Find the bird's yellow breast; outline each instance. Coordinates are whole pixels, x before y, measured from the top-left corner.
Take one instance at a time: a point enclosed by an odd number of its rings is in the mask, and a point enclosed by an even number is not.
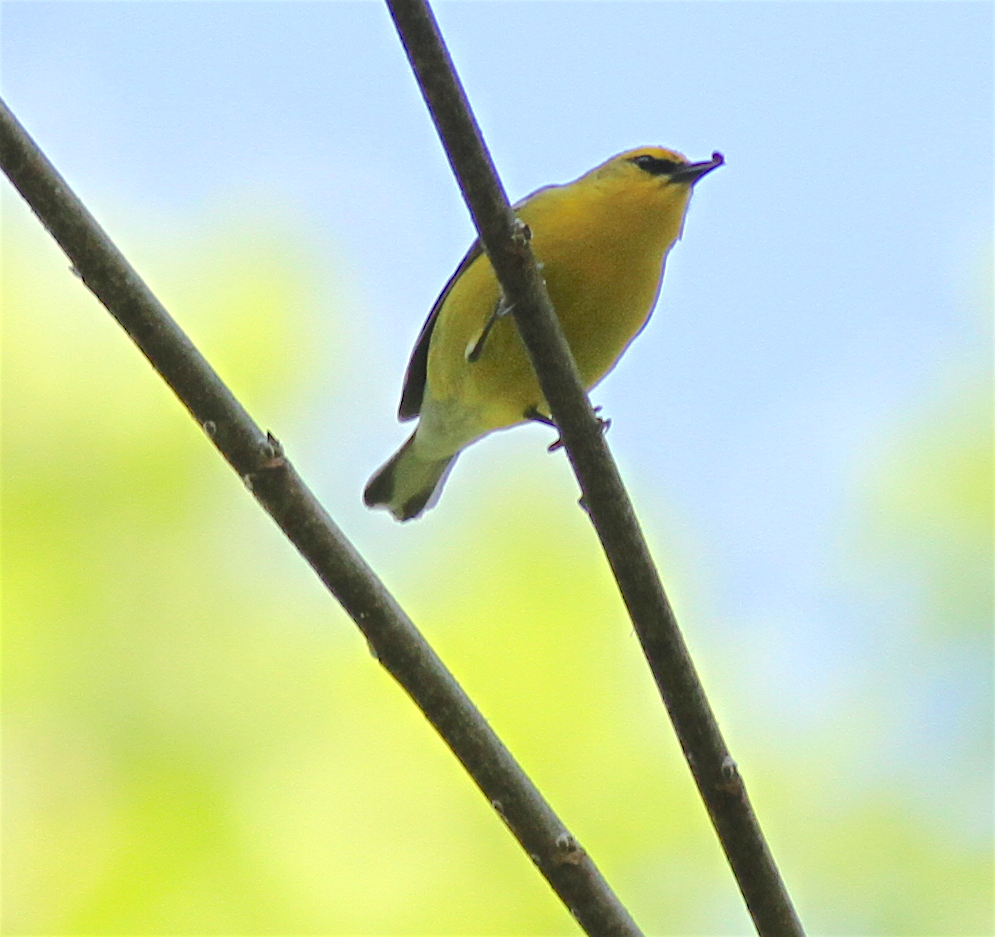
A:
[[[650,315],[659,290],[666,254],[679,236],[690,190],[683,186],[619,185],[616,178],[603,183],[588,175],[573,184],[542,189],[520,207],[517,214],[532,230],[532,247],[586,388],[595,385],[611,368]],[[425,400],[439,411],[460,412],[467,423],[479,428],[475,435],[520,422],[530,406],[548,412],[511,315],[501,319],[487,337],[480,358],[472,363],[467,357],[502,294],[489,261],[482,253],[453,285],[440,310],[429,351]]]

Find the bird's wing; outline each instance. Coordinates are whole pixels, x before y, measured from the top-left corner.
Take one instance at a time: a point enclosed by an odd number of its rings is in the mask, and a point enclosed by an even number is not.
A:
[[[478,238],[472,245],[436,300],[418,337],[409,362],[404,381],[398,412],[399,421],[408,421],[419,415],[422,406],[427,376],[427,366],[430,341],[440,311],[455,283],[466,270],[481,254],[483,249]],[[536,196],[543,192],[558,186],[545,186],[531,193],[511,206],[513,211],[517,211]]]
[[[482,253],[482,247],[478,238],[473,244],[448,281],[433,306],[422,328],[415,345],[406,371],[398,413],[399,421],[407,421],[419,415],[423,400],[427,374],[428,355],[431,338],[440,310],[456,282],[465,271]]]

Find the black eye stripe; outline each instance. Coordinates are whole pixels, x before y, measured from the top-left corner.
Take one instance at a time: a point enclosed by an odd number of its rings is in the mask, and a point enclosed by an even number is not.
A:
[[[670,174],[679,168],[680,164],[670,159],[658,158],[648,154],[644,154],[632,158],[632,162],[636,164],[639,168],[653,175],[659,175]]]

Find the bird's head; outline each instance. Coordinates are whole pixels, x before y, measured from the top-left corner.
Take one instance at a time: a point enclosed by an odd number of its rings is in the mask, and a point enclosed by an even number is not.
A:
[[[721,153],[715,151],[709,161],[691,162],[679,152],[659,147],[647,146],[627,151],[613,157],[587,174],[591,181],[605,186],[649,192],[670,189],[675,195],[679,192],[686,194],[694,184],[704,176],[725,163]]]
[[[673,230],[671,237],[678,237],[693,186],[704,176],[725,163],[722,154],[715,152],[708,161],[692,162],[679,152],[655,146],[645,146],[618,154],[577,180],[575,184],[584,189],[589,186],[611,205],[613,211],[631,218],[646,217],[648,224],[651,217],[658,220],[651,223],[658,225],[661,217],[668,219]]]

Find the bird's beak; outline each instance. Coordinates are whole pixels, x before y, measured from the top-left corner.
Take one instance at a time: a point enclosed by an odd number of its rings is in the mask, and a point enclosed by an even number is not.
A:
[[[710,160],[696,163],[692,163],[679,167],[670,174],[671,181],[681,182],[693,185],[704,176],[713,170],[724,164],[724,156],[718,152],[714,152]]]

